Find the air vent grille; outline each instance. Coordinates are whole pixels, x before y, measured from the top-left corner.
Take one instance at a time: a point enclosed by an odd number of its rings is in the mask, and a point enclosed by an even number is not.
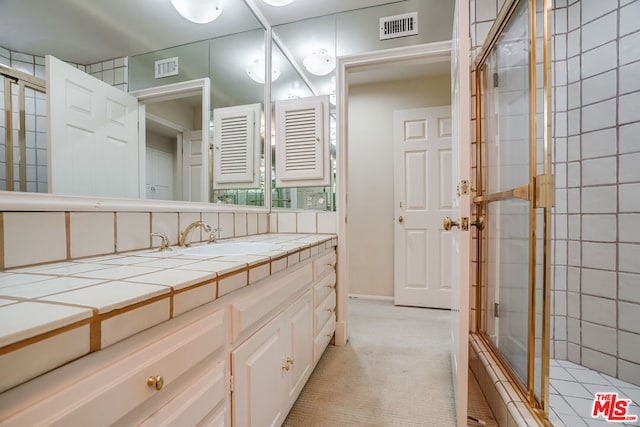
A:
[[[155,78],[157,79],[170,76],[179,75],[179,57],[173,57],[162,60],[155,61]]]
[[[408,13],[380,18],[380,40],[383,40],[397,38],[414,35],[418,35],[418,16],[417,12]]]

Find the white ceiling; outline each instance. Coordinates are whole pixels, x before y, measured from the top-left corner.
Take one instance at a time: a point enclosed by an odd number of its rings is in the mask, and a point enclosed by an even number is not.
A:
[[[259,28],[260,22],[242,0],[222,0],[222,15],[210,24],[194,24],[181,17],[168,0],[0,0],[0,46],[16,51],[40,55],[52,54],[66,61],[82,64],[89,64],[109,59],[139,54]],[[405,0],[298,0],[285,7],[275,7],[267,5],[260,0],[248,0],[256,6],[272,26],[344,11],[397,2]]]

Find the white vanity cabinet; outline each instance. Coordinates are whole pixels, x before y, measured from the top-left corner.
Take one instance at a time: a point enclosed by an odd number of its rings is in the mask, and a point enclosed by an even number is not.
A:
[[[136,335],[102,351],[94,353],[4,393],[0,396],[0,426],[50,425],[55,426],[86,426],[137,425],[146,421],[148,425],[188,425],[190,420],[201,422],[215,409],[226,411],[226,380],[228,370],[225,354],[228,327],[227,310],[221,307],[213,312],[205,313],[195,311]],[[175,412],[165,413],[168,406],[175,408]],[[195,379],[207,377],[206,384]]]
[[[302,389],[313,369],[313,299],[311,290],[307,290],[302,296],[288,306],[273,319],[233,350],[231,354],[232,396],[234,426],[265,426],[280,425]]]
[[[284,259],[287,268],[208,303],[24,383],[0,394],[0,427],[41,425],[70,427],[79,426],[206,426],[213,427],[278,426],[283,422],[335,332],[335,249],[328,245],[315,245],[304,257],[289,253],[272,260],[270,268]]]

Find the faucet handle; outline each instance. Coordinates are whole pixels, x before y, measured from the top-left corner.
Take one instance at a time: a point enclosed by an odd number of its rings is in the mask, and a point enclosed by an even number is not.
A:
[[[208,244],[213,243],[219,238],[219,233],[222,229],[218,227],[211,230],[208,241],[207,242]]]
[[[165,234],[156,232],[153,232],[149,234],[152,238],[155,237],[160,237],[161,239],[161,243],[159,249],[159,251],[169,251],[173,250],[169,247],[169,242],[168,238]]]

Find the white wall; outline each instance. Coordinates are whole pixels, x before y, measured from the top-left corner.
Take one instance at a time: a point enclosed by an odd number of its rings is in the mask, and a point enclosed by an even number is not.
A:
[[[437,106],[450,104],[450,75],[439,77],[351,86],[349,90],[349,130],[348,165],[349,185],[348,189],[349,255],[350,269],[349,273],[350,293],[380,296],[393,296],[393,264],[394,260],[393,237],[393,110]]]

